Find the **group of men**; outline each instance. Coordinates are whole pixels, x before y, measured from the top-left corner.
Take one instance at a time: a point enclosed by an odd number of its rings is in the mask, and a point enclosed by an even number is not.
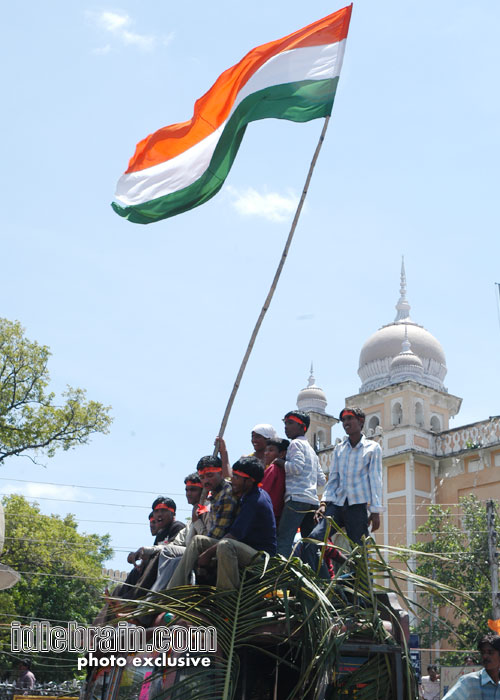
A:
[[[379,527],[382,509],[382,462],[380,445],[362,435],[365,415],[359,408],[348,408],[341,411],[340,418],[346,434],[344,440],[335,447],[328,482],[320,466],[318,457],[306,438],[310,417],[302,411],[289,411],[284,418],[284,429],[288,440],[279,439],[271,425],[258,424],[252,432],[253,454],[241,458],[230,468],[224,440],[218,440],[220,457],[208,456],[199,460],[196,472],[185,478],[186,498],[193,507],[192,519],[188,529],[181,526],[172,538],[172,528],[179,522],[175,520],[175,504],[169,499],[158,499],[153,504],[151,520],[157,527],[158,516],[167,522],[167,537],[160,542],[157,535],[153,547],[144,547],[129,555],[129,561],[145,567],[154,555],[157,560],[156,580],[148,586],[153,592],[191,583],[193,570],[198,572],[198,579],[215,577],[217,588],[222,590],[239,587],[241,571],[261,552],[272,556],[277,553],[287,557],[291,556],[298,528],[303,538],[311,538],[323,542],[326,528],[325,516],[330,516],[340,527],[344,527],[349,538],[356,543]],[[302,559],[316,569],[319,563],[320,546],[309,542],[301,550]],[[330,573],[322,563],[321,575],[328,579]],[[318,489],[324,489],[322,500],[318,499]]]

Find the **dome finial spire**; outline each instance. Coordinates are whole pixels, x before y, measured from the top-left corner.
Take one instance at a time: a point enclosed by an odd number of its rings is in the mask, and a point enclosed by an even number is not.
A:
[[[398,302],[395,307],[397,311],[395,322],[401,321],[409,318],[410,306],[406,298],[406,276],[404,262],[404,256],[402,256],[401,270],[400,277],[400,297]]]
[[[313,363],[311,360],[310,374],[308,382],[308,385],[309,387],[314,385],[315,384],[315,380],[313,367]]]
[[[411,351],[411,345],[408,336],[408,326],[405,322],[405,334],[404,339],[402,343],[402,351],[403,353],[407,353]]]

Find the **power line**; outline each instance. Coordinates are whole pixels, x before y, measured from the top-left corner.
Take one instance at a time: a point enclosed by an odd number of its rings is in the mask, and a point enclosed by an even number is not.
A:
[[[139,522],[128,521],[108,520],[89,519],[85,519],[75,518],[75,522],[87,522],[102,523],[115,524],[136,525],[143,526],[146,524],[146,520]],[[192,513],[192,508],[179,507],[176,512],[176,514],[181,512],[184,513],[188,513],[188,518]],[[14,513],[15,514],[6,513],[5,515],[6,519],[14,519],[17,521],[19,520],[18,515]],[[31,516],[26,515],[26,519],[30,520]],[[34,502],[30,503],[33,504]]]
[[[98,505],[110,507],[131,508],[138,508],[148,510],[152,509],[148,506],[132,504],[110,503],[102,502],[88,501],[82,500],[51,497],[35,496],[37,497],[31,497],[37,500],[47,500],[61,502],[76,503],[88,505]],[[21,495],[19,494],[7,494],[3,493],[2,495]]]
[[[68,484],[56,482],[50,482],[34,481],[26,479],[19,479],[4,477],[0,477],[0,480],[23,483],[57,486],[62,487],[95,490],[103,490],[139,494],[155,495],[160,496],[156,491],[148,491],[132,489],[126,489],[114,487],[103,487],[86,485]],[[463,508],[463,503],[429,503],[427,504],[422,504],[421,508],[428,508],[432,506],[445,507],[454,507]],[[120,504],[111,504],[88,501],[81,501],[70,499],[52,499],[40,496],[35,498],[54,500],[59,500],[71,502],[105,505],[122,505]],[[179,493],[169,492],[170,496],[183,497],[186,493]],[[405,508],[405,503],[392,503],[390,507],[400,506]],[[478,501],[481,503],[486,503],[486,499]],[[148,507],[146,506],[129,506],[132,507]],[[15,495],[13,494],[5,493],[2,495]],[[499,294],[500,292],[500,283],[499,285]],[[388,497],[390,501],[390,493]]]
[[[4,477],[0,477],[0,480],[43,485],[63,486],[64,487],[73,488],[88,489],[103,490],[132,493],[138,494],[159,495],[156,491],[142,491],[134,489],[126,489],[114,487],[108,487],[90,486],[70,484],[66,484],[55,482],[48,482],[34,481],[26,479],[19,479]],[[186,495],[182,493],[183,494],[173,494],[171,495],[182,496]]]
[[[72,574],[65,574],[49,573],[38,571],[18,571],[19,574],[24,575],[44,576],[56,578],[63,578],[76,579],[87,580],[96,582],[100,582],[103,580],[107,581],[111,581],[119,583],[123,583],[122,579],[115,579],[109,576],[104,575],[100,574],[93,576],[87,576]]]
[[[17,619],[25,619],[33,621],[42,621],[64,623],[68,624],[71,622],[75,622],[82,626],[88,626],[89,623],[82,622],[78,622],[74,619],[70,620],[64,620],[52,618],[22,615],[19,615],[15,613],[3,613],[1,614],[9,617],[13,617]],[[0,623],[0,626],[6,626],[10,627],[10,624],[4,624]]]

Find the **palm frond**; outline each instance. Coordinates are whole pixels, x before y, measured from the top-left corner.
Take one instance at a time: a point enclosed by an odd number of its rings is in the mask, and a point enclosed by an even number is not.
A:
[[[251,659],[257,659],[277,681],[277,697],[289,700],[323,700],[343,696],[355,689],[358,700],[396,699],[396,659],[404,681],[405,699],[413,699],[414,679],[403,630],[398,616],[385,594],[393,592],[411,610],[418,612],[423,606],[408,599],[403,590],[410,582],[420,590],[433,595],[435,600],[448,603],[448,596],[457,594],[452,588],[417,575],[409,570],[398,569],[386,561],[384,554],[405,556],[404,550],[381,547],[369,539],[345,553],[345,560],[333,581],[324,581],[298,558],[266,557],[256,561],[243,572],[240,589],[232,591],[219,591],[209,586],[184,586],[158,594],[151,600],[125,602],[134,617],[169,612],[168,625],[212,626],[216,628],[218,648],[209,669],[197,669],[156,694],[157,700],[233,700],[241,696],[242,677],[248,670]],[[347,676],[340,673],[346,648],[363,649],[360,668]]]

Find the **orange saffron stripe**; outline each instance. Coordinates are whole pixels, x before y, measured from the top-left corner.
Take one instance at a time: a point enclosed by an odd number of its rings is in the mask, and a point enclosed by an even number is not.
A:
[[[130,160],[127,173],[138,171],[161,163],[180,154],[204,139],[214,131],[227,119],[238,93],[242,87],[257,70],[273,56],[288,50],[313,46],[333,44],[346,38],[352,9],[350,5],[287,36],[252,49],[239,63],[223,72],[209,90],[195,102],[193,117],[188,121],[167,126],[148,136],[137,144],[135,154]]]

